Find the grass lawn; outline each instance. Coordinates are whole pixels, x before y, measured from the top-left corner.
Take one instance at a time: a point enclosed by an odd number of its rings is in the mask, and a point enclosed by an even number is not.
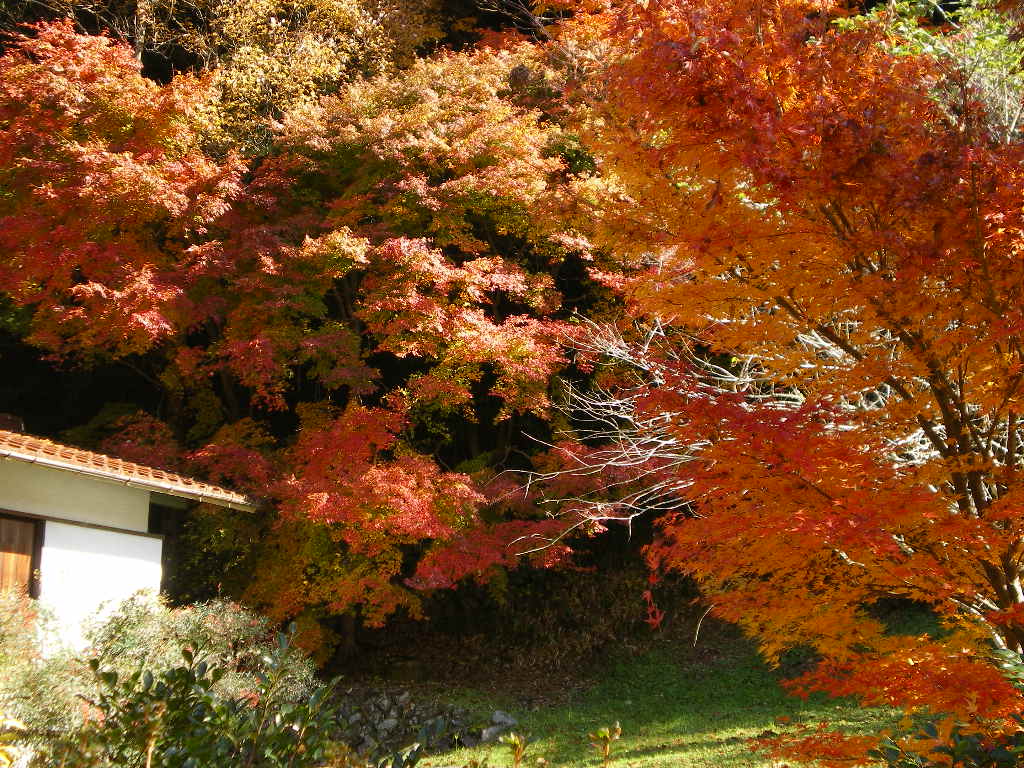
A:
[[[517,709],[513,702],[469,690],[452,694],[474,710],[485,714],[504,707],[520,721],[519,733],[527,733],[532,740],[523,766],[535,766],[538,756],[557,766],[600,766],[600,762],[586,733],[621,722],[622,739],[614,744],[611,766],[625,767],[770,766],[772,761],[750,749],[748,739],[782,727],[774,721],[780,716],[815,725],[823,720],[849,733],[880,728],[892,720],[888,712],[861,709],[851,704],[821,697],[806,701],[787,695],[778,684],[779,674],[764,666],[748,642],[737,636],[716,639],[712,652],[699,655],[683,647],[654,647],[634,656],[609,662],[597,685],[572,695],[566,702],[528,710]],[[507,746],[491,744],[429,757],[421,766],[459,766],[486,758],[491,767],[512,765]]]

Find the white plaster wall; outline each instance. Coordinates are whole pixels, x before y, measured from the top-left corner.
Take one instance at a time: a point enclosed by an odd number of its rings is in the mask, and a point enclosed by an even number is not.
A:
[[[13,459],[0,459],[0,509],[85,522],[129,530],[145,532],[148,526],[149,492],[67,471],[45,467]]]
[[[95,615],[103,603],[108,610],[140,590],[160,591],[162,539],[46,521],[41,564],[40,602],[54,615],[62,642],[79,650],[83,647],[82,621]]]

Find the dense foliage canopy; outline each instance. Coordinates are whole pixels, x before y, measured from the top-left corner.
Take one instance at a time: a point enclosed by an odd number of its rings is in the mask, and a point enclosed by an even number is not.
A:
[[[220,542],[202,541],[201,550],[229,553],[246,595],[277,618],[335,616],[362,605],[362,619],[376,624],[400,606],[416,614],[418,598],[404,581],[437,587],[516,559],[508,540],[561,525],[527,509],[525,521],[497,508],[484,517],[478,513],[497,497],[485,483],[508,464],[524,419],[542,429],[552,377],[567,364],[559,341],[574,306],[599,300],[605,289],[586,279],[587,246],[573,229],[572,183],[588,170],[578,140],[561,125],[554,97],[560,75],[529,45],[445,53],[349,82],[335,80],[330,94],[292,103],[275,127],[272,147],[256,156],[247,140],[224,148],[222,68],[157,83],[144,77],[132,49],[57,21],[15,38],[0,62],[3,96],[0,101],[2,284],[11,324],[63,366],[127,365],[161,396],[155,413],[105,412],[77,435],[133,459],[185,468],[250,492],[265,502],[267,513],[242,520],[212,520]],[[416,559],[429,551],[429,568],[416,576]],[[321,641],[308,620],[305,642]]]
[[[664,536],[648,550],[655,564],[695,575],[717,614],[748,628],[770,660],[794,645],[813,646],[822,661],[792,685],[935,714],[997,730],[1021,707],[1021,692],[999,673],[994,656],[1022,651],[1020,485],[1022,218],[1020,53],[1009,20],[978,8],[960,16],[961,27],[934,32],[892,10],[852,19],[846,3],[793,1],[771,5],[741,1],[626,4],[600,19],[613,43],[602,88],[610,95],[590,117],[592,145],[629,197],[601,219],[604,243],[647,269],[629,282],[632,311],[650,330],[638,340],[606,332],[591,339],[587,349],[623,360],[630,372],[576,402],[612,441],[596,454],[577,454],[582,467],[628,467],[641,486],[617,501],[618,515],[635,515],[657,502],[677,509],[661,519]],[[871,611],[875,603],[897,596],[934,606],[946,629],[936,636],[893,637]],[[805,742],[806,754],[841,758],[860,753],[865,740],[816,734]],[[606,500],[584,505],[598,517],[609,514]]]
[[[793,685],[929,712],[994,733],[1023,702],[992,654],[1024,652],[1024,515],[1020,497],[1024,212],[1021,130],[1024,52],[1011,10],[976,4],[954,11],[896,3],[872,12],[837,0],[667,0],[532,8],[507,2],[456,21],[425,4],[224,0],[187,12],[150,4],[126,13],[74,3],[46,7],[73,20],[44,22],[13,37],[0,61],[0,309],[7,345],[70,370],[129,370],[147,395],[54,425],[117,454],[199,473],[261,497],[265,511],[242,518],[205,511],[192,522],[199,551],[216,558],[235,587],[277,619],[300,617],[308,644],[328,645],[341,613],[379,624],[398,609],[417,614],[422,591],[491,577],[523,552],[545,565],[565,561],[572,535],[594,534],[608,521],[660,514],[652,564],[693,574],[718,613],[758,638],[769,660],[797,644],[813,647],[821,663]],[[932,637],[891,637],[871,607],[894,596],[932,605],[946,628]],[[805,754],[862,755],[868,741],[815,734],[802,743]],[[516,495],[506,469],[535,470],[540,482]],[[191,71],[147,77],[157,53]],[[122,39],[86,33],[100,22]]]

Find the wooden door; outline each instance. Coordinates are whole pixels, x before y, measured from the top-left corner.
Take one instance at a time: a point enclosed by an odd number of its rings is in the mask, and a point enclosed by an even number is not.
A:
[[[0,517],[0,590],[14,589],[20,591],[29,591],[32,585],[34,560],[35,559],[37,522],[33,521]]]

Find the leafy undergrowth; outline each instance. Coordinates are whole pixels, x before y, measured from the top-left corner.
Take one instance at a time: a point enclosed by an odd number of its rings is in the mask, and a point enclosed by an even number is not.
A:
[[[391,652],[381,655],[389,665],[389,679],[415,691],[417,697],[429,697],[467,709],[476,716],[476,725],[487,725],[494,710],[504,710],[520,721],[516,731],[532,739],[522,766],[535,766],[541,756],[552,766],[601,766],[588,734],[621,722],[621,739],[613,743],[611,765],[617,768],[775,766],[782,764],[751,748],[751,739],[781,733],[801,723],[814,727],[823,722],[848,733],[877,732],[898,720],[891,711],[862,709],[852,702],[819,696],[804,700],[786,693],[779,681],[801,675],[813,660],[807,653],[790,652],[779,669],[770,669],[759,657],[753,644],[734,628],[709,619],[702,621],[703,605],[685,601],[675,604],[658,632],[640,631],[595,656],[579,659],[573,675],[563,664],[551,665],[542,654],[476,637],[417,637],[416,665],[400,664]],[[916,635],[938,631],[934,616],[921,606],[895,601],[877,607],[876,614],[896,634]],[[512,765],[508,746],[487,744],[431,756],[420,764],[426,767],[463,766],[474,760],[496,768]],[[379,674],[385,664],[363,657],[364,671]]]
[[[740,652],[707,665],[680,665],[663,649],[612,665],[603,681],[564,705],[518,713],[522,731],[533,739],[525,765],[531,765],[538,756],[558,766],[598,766],[601,762],[586,735],[619,720],[623,736],[613,747],[611,766],[753,766],[774,764],[765,756],[751,751],[749,739],[780,729],[777,718],[814,723],[825,721],[852,733],[882,726],[888,718],[886,713],[860,709],[851,704],[822,699],[803,700],[787,696],[779,686],[777,676],[761,664],[753,653]],[[460,765],[487,757],[492,767],[511,764],[504,745],[484,745],[430,758],[425,766]],[[491,706],[507,703],[491,700]],[[484,702],[473,696],[478,707]]]
[[[532,766],[540,756],[556,766],[601,766],[588,734],[619,721],[622,727],[622,738],[613,744],[611,767],[765,766],[778,765],[767,756],[750,750],[751,738],[772,735],[800,721],[814,725],[823,721],[849,733],[881,729],[893,718],[885,711],[860,709],[852,703],[823,698],[804,700],[787,695],[779,684],[780,674],[762,663],[749,643],[727,629],[718,628],[710,639],[691,644],[666,643],[653,645],[634,655],[623,655],[606,665],[600,682],[558,703],[522,709],[523,701],[468,688],[447,693],[481,714],[499,708],[508,710],[521,722],[518,730],[532,739],[523,766]],[[487,759],[489,766],[512,765],[507,746],[490,744],[434,756],[422,763],[426,766],[454,766]],[[544,676],[543,663],[538,659],[537,676]]]

